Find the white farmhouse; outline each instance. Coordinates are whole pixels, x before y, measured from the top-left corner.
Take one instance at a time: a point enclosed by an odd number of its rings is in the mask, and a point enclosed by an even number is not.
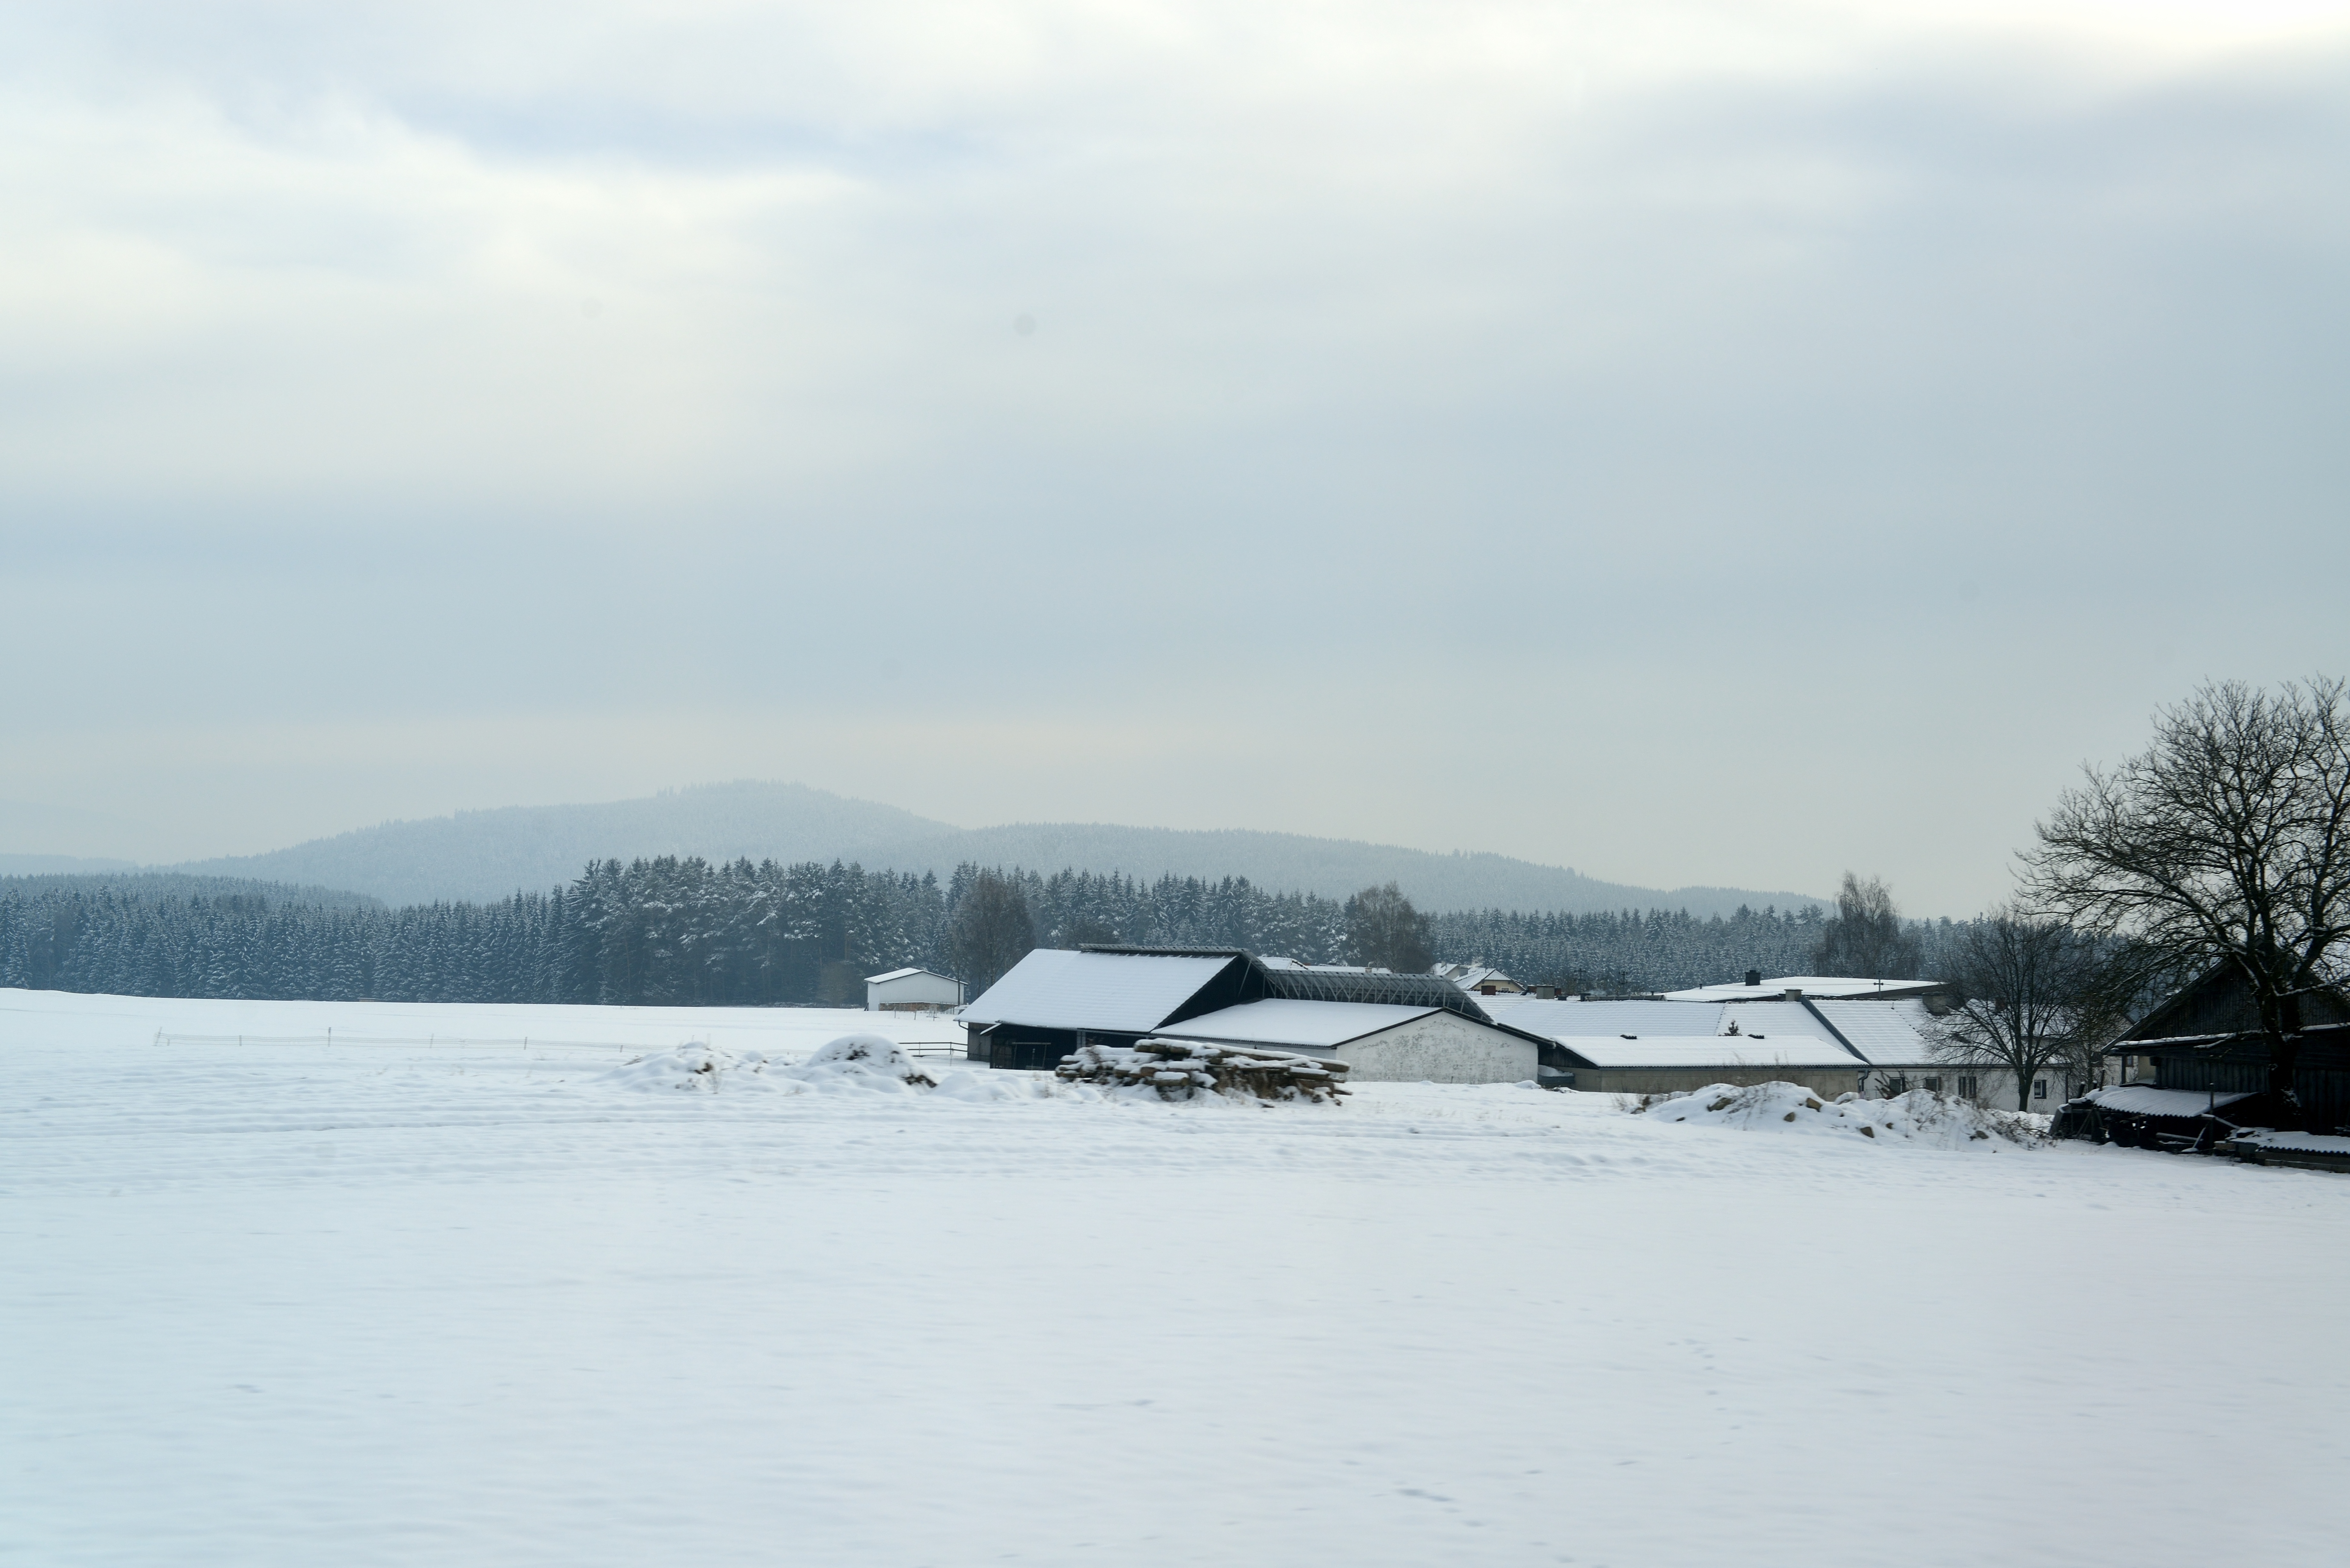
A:
[[[963,988],[960,981],[919,968],[903,968],[866,978],[867,1011],[940,1011],[959,1006],[963,1002]]]

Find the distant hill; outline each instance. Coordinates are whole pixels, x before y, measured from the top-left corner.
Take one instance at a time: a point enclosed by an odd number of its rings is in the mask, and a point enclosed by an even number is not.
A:
[[[737,783],[671,791],[647,798],[603,804],[494,808],[424,820],[390,822],[259,855],[187,863],[178,870],[355,888],[395,905],[461,898],[480,901],[568,884],[595,858],[699,855],[708,858],[795,861],[854,857],[867,845],[951,834],[956,829],[898,808],[844,797],[794,784]]]
[[[1266,888],[1343,897],[1370,884],[1396,880],[1422,909],[1588,911],[1659,908],[1726,915],[1741,904],[1787,909],[1824,901],[1800,893],[1699,887],[1664,890],[1606,882],[1566,869],[1487,853],[1445,855],[1361,842],[1249,831],[1189,831],[1098,825],[1018,825],[964,830],[889,806],[790,784],[739,783],[684,789],[619,803],[483,810],[428,820],[392,822],[256,856],[194,862],[174,868],[184,872],[355,889],[395,905],[444,899],[486,900],[570,882],[591,858],[698,855],[712,859],[845,860],[877,868],[948,875],[959,862],[1157,876],[1243,877]]]

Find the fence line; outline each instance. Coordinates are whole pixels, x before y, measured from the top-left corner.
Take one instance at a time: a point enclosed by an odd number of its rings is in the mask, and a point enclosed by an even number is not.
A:
[[[157,1045],[237,1045],[330,1046],[339,1044],[371,1046],[467,1046],[530,1048],[537,1046],[624,1050],[666,1048],[631,1042],[573,1040],[532,1036],[508,1037],[446,1036],[433,1035],[412,1037],[366,1035],[337,1032],[294,1035],[175,1033],[158,1030],[152,1043]],[[710,1044],[702,1039],[677,1044]]]
[[[531,1036],[507,1037],[446,1036],[400,1037],[336,1033],[294,1035],[172,1033],[158,1030],[152,1042],[154,1045],[330,1047],[335,1045],[516,1048],[525,1050],[537,1047],[629,1051],[659,1051],[682,1044],[712,1045],[707,1037],[664,1043],[574,1040]],[[910,1057],[960,1057],[966,1053],[965,1044],[960,1041],[900,1042]]]

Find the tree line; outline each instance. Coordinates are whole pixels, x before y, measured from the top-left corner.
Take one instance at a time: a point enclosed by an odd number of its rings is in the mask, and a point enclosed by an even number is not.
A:
[[[292,999],[700,1004],[856,1003],[864,973],[909,964],[938,970],[983,988],[1034,947],[1101,942],[1240,948],[1263,954],[1419,970],[1433,961],[1482,961],[1573,994],[1633,994],[1731,980],[1746,971],[1931,978],[1950,982],[1956,1004],[1944,1041],[1954,1059],[2009,1067],[2020,1085],[2061,1060],[2093,1076],[2102,1045],[2150,1002],[2199,974],[2231,977],[2272,1042],[2272,1087],[2289,1108],[2304,1017],[2350,1010],[2350,689],[2325,677],[2271,691],[2216,682],[2158,714],[2150,747],[2111,769],[2090,768],[2036,829],[2014,899],[1970,920],[1905,921],[1882,883],[1846,874],[1835,912],[1752,910],[1699,920],[1684,911],[1420,913],[1392,883],[1342,900],[1221,880],[960,867],[948,881],[841,865],[713,862],[690,857],[594,862],[568,887],[487,904],[442,903],[389,909],[347,894],[142,876],[0,878],[0,985],[127,994]]]
[[[1239,877],[1217,879],[960,867],[946,881],[847,865],[666,858],[595,861],[568,887],[489,903],[438,903],[394,909],[259,884],[222,890],[168,877],[23,877],[0,880],[0,986],[126,994],[237,998],[699,1005],[860,1004],[865,974],[912,964],[986,985],[1033,947],[1101,942],[1234,948],[1314,962],[1367,962],[1423,971],[1430,961],[1482,960],[1526,981],[1575,992],[1638,992],[1720,981],[1753,967],[1776,974],[1811,968],[1827,922],[1811,909],[1697,919],[1683,911],[1419,913],[1393,886],[1342,899],[1263,889]],[[1935,926],[1915,922],[1919,954],[1942,945]]]

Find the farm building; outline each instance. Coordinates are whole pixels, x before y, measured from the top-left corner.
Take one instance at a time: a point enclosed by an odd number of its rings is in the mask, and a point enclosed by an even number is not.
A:
[[[2119,1060],[2121,1083],[2166,1084],[2164,1060],[2169,1058],[2171,1075],[2201,1073],[2201,1066],[2190,1066],[2193,1047],[2258,1037],[2262,1023],[2241,972],[2225,964],[2213,967],[2140,1018],[2106,1054]],[[2285,1025],[2314,1033],[2320,1027],[2350,1024],[2350,999],[2336,986],[2321,988],[2296,1001],[2295,1015]],[[2230,1048],[2240,1054],[2247,1047],[2240,1044]],[[2252,1087],[2270,1088],[2265,1077]],[[2259,1047],[2263,1064],[2267,1060],[2265,1044]]]
[[[2013,1071],[1995,1064],[1955,1061],[1937,1048],[1931,998],[1891,1002],[1825,1000],[1814,1004],[1823,1021],[1877,1069],[1865,1094],[1880,1098],[1918,1088],[2000,1108],[2051,1113],[2071,1097],[2098,1085],[2068,1077],[2057,1064],[2034,1076],[2020,1096]]]
[[[1715,1084],[1752,1085],[1773,1082],[1794,1083],[1827,1098],[1864,1090],[1871,1067],[1840,1044],[1806,1034],[1764,1037],[1740,1035],[1558,1036],[1555,1041],[1567,1056],[1567,1065],[1548,1077],[1559,1086],[1586,1092],[1640,1094],[1682,1092]]]
[[[1433,972],[1455,984],[1463,991],[1484,996],[1524,993],[1529,989],[1496,968],[1484,965],[1481,960],[1463,964],[1438,964]]]
[[[919,968],[903,968],[866,978],[867,1011],[936,1011],[961,1006],[964,997],[961,981]]]
[[[1701,988],[1664,999],[1582,1001],[1501,996],[1485,1003],[1497,1022],[1544,1036],[1582,1064],[1560,1064],[1576,1088],[1643,1093],[1688,1090],[1718,1082],[1742,1084],[1783,1079],[1823,1092],[1856,1092],[1870,1099],[1921,1089],[2005,1108],[2018,1105],[2013,1075],[1999,1068],[1951,1063],[1935,1049],[1934,1009],[1940,987],[1918,981],[1919,992],[1899,1000],[1816,998],[1792,983],[1776,991],[1763,984]],[[2026,1091],[2038,1109],[2052,1110],[2078,1086],[2043,1076]]]
[[[1348,1063],[1350,1081],[1515,1082],[1536,1079],[1541,1048],[1536,1042],[1442,1008],[1402,1004],[1270,998],[1217,1011],[1154,1031],[1159,1037],[1284,1049]]]
[[[1436,975],[1302,966],[1287,961],[1260,961],[1242,950],[1091,947],[1032,951],[963,1011],[970,1058],[998,1068],[1048,1069],[1083,1044],[1128,1044],[1148,1036],[1190,1039],[1326,1055],[1349,1063],[1353,1080],[1518,1081],[1534,1077],[1544,1049],[1537,1036],[1494,1023],[1472,997]]]
[[[2140,1077],[2124,1086],[2168,1097],[2144,1105],[2169,1104],[2180,1116],[2215,1116],[2228,1127],[2302,1124],[2305,1130],[2331,1135],[2350,1132],[2350,1023],[2327,1023],[2303,1029],[2297,1037],[2291,1074],[2294,1110],[2271,1085],[2275,1042],[2257,1032],[2153,1040],[2125,1038],[2107,1047],[2106,1054],[2143,1063]],[[2089,1096],[2104,1107],[2115,1092]],[[2186,1128],[2155,1126],[2155,1132],[2178,1134]],[[2144,1108],[2130,1115],[2154,1115]]]

